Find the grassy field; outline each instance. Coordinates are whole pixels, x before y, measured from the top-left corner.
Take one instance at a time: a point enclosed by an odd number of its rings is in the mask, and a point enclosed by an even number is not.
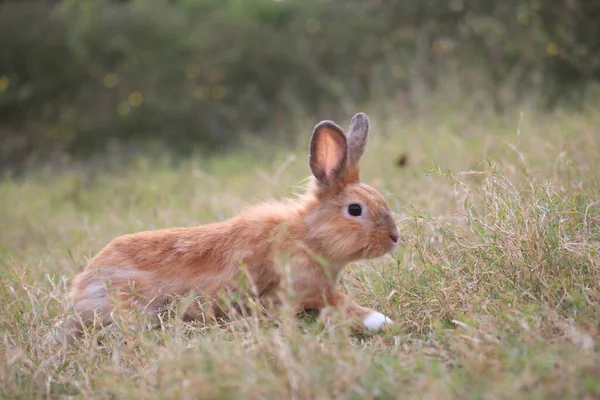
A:
[[[498,117],[436,112],[405,120],[371,114],[373,125],[370,142],[363,160],[363,179],[380,190],[389,201],[401,231],[401,245],[393,256],[351,265],[342,276],[342,286],[363,304],[389,315],[397,323],[390,331],[378,334],[352,335],[343,323],[323,325],[310,316],[274,324],[252,318],[217,326],[184,323],[167,315],[161,329],[149,329],[132,319],[122,319],[109,328],[92,331],[75,349],[58,346],[50,339],[52,325],[62,317],[70,278],[114,236],[141,230],[193,225],[226,219],[250,203],[294,193],[309,174],[306,149],[311,130],[297,131],[307,143],[296,151],[273,151],[266,160],[259,152],[179,162],[165,158],[137,158],[129,167],[72,167],[61,172],[39,169],[20,179],[0,182],[0,397],[5,398],[57,398],[61,397],[121,399],[274,398],[432,398],[437,399],[600,398],[600,113],[590,112],[514,112]]]

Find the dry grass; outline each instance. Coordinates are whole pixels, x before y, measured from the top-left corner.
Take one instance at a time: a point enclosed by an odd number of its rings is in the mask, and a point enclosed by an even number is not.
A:
[[[374,119],[373,138],[365,156],[363,176],[385,194],[398,218],[404,242],[393,257],[352,265],[343,276],[343,286],[362,303],[390,315],[398,324],[391,332],[374,335],[351,335],[343,324],[322,326],[310,316],[274,324],[252,318],[220,326],[186,324],[167,314],[162,329],[148,329],[134,319],[124,318],[111,327],[91,332],[77,348],[61,348],[48,339],[52,324],[61,317],[69,278],[113,236],[144,229],[193,225],[226,218],[238,212],[246,203],[292,193],[308,172],[303,149],[295,154],[280,153],[273,164],[244,155],[171,166],[167,160],[142,159],[126,170],[88,173],[76,168],[59,174],[35,170],[25,179],[0,183],[0,258],[1,396],[5,398],[222,398],[598,398],[600,394],[600,182],[600,138],[598,113],[528,114],[484,121],[457,115],[426,116],[410,121]]]

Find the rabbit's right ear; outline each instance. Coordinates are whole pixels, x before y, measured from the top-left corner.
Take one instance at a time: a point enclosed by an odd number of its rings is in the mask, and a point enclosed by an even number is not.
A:
[[[322,183],[329,186],[342,178],[345,172],[348,149],[346,137],[340,127],[330,121],[323,121],[318,124],[314,128],[310,143],[309,156],[309,165],[314,176]]]
[[[369,129],[369,119],[366,114],[361,112],[356,114],[352,119],[350,125],[348,132],[349,160],[353,165],[358,165],[359,161],[365,150]]]

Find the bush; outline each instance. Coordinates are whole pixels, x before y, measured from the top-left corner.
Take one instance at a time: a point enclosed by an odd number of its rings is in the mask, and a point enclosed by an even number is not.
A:
[[[463,0],[411,2],[344,0],[323,1],[223,0],[134,0],[130,2],[67,0],[50,3],[31,1],[0,5],[0,168],[57,154],[88,156],[118,146],[155,142],[182,153],[196,147],[211,150],[233,143],[242,132],[258,132],[271,139],[297,113],[327,117],[350,113],[371,99],[397,99],[406,107],[418,104],[423,95],[439,89],[452,79],[460,97],[492,104],[499,109],[524,97],[540,98],[548,107],[600,77],[598,7],[589,2],[547,3],[520,0],[468,2]]]

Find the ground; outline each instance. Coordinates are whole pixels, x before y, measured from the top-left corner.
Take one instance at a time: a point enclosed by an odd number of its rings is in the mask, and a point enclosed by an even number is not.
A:
[[[115,236],[142,230],[200,224],[229,218],[248,204],[296,193],[309,173],[306,150],[311,129],[297,133],[307,142],[296,150],[269,150],[268,158],[242,151],[223,157],[189,159],[139,157],[127,166],[39,168],[18,179],[6,179],[0,182],[0,317],[1,337],[0,393],[3,398],[51,398],[71,395],[80,398],[425,398],[600,398],[600,149],[600,118],[595,110],[539,112],[524,109],[499,116],[441,112],[405,119],[371,113],[373,128],[363,163],[363,180],[379,189],[389,201],[401,233],[401,244],[393,256],[351,264],[342,276],[342,287],[362,304],[390,316],[397,324],[385,333],[352,334],[339,318],[322,325],[310,315],[294,320],[259,321],[254,318],[218,326],[182,322],[167,315],[161,329],[148,329],[138,321],[124,318],[109,328],[91,331],[76,348],[55,345],[50,336],[52,325],[62,317],[70,278],[84,267],[87,261]]]

